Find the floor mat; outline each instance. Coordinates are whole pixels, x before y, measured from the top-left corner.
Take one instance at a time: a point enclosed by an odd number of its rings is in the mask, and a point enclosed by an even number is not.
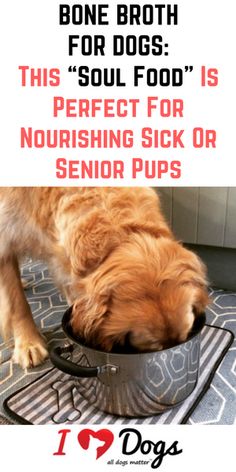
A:
[[[25,424],[33,424],[37,425],[46,424],[87,424],[85,423],[98,424],[102,423],[111,424],[185,424],[209,387],[215,372],[230,346],[234,337],[230,331],[212,326],[206,325],[202,331],[200,365],[200,370],[198,383],[193,393],[185,400],[183,404],[167,411],[165,413],[145,418],[127,418],[110,415],[97,409],[90,405],[84,397],[80,395],[76,387],[76,383],[74,378],[54,368],[35,381],[17,391],[5,400],[4,407],[10,417],[17,422]]]
[[[33,314],[35,322],[46,337],[49,345],[58,341],[60,345],[66,337],[61,329],[61,319],[68,306],[65,300],[55,286],[46,265],[40,261],[27,260],[21,267],[21,275],[28,281],[25,293]],[[187,422],[188,424],[231,425],[236,422],[236,339],[235,339],[219,366],[209,388],[202,399],[192,413]],[[7,344],[0,337],[0,414],[12,421],[3,409],[3,403],[5,399],[17,391],[48,372],[53,368],[49,360],[37,367],[24,370],[12,362],[12,353],[13,343],[11,339]],[[236,293],[217,289],[210,289],[211,304],[206,308],[207,323],[214,326],[225,328],[233,332],[236,337]],[[101,421],[102,417],[100,412]]]

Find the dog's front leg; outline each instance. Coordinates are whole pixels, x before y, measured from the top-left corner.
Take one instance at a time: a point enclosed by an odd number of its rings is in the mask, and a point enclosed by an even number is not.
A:
[[[10,256],[4,259],[0,259],[0,323],[4,338],[8,338],[13,335],[15,344],[13,360],[24,368],[37,365],[44,361],[48,354],[45,343],[42,337],[39,333],[34,323],[30,308],[25,297],[21,282],[19,268],[16,256]]]

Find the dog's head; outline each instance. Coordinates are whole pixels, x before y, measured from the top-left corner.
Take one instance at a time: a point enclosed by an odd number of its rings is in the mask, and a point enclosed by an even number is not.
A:
[[[144,233],[138,234],[133,233],[128,240],[112,251],[99,267],[91,273],[84,277],[77,287],[79,297],[74,303],[71,320],[72,328],[74,333],[85,340],[90,346],[110,351],[117,345],[124,346],[127,342],[138,351],[151,351],[164,349],[177,344],[186,340],[193,326],[195,318],[201,316],[208,302],[207,285],[204,266],[197,256],[184,248],[178,243],[168,238],[162,237],[158,238]]]

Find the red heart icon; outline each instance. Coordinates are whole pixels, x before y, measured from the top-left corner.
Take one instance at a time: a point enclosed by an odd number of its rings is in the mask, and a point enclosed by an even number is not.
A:
[[[114,435],[113,434],[110,430],[106,429],[102,429],[96,432],[90,429],[85,429],[81,431],[80,431],[77,437],[79,443],[82,448],[86,450],[89,448],[90,436],[91,436],[105,443],[101,446],[97,448],[97,453],[96,460],[100,457],[109,449],[112,444],[114,439]]]

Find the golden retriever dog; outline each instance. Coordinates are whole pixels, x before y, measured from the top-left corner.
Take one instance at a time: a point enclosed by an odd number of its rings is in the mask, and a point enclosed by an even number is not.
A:
[[[192,328],[195,318],[203,312],[208,301],[205,268],[199,258],[176,241],[161,212],[159,200],[155,191],[149,188],[0,188],[0,314],[1,330],[5,338],[13,335],[15,344],[13,359],[24,368],[39,365],[47,356],[47,348],[34,323],[21,283],[18,260],[27,255],[47,262],[55,281],[73,307],[71,321],[73,332],[91,345],[110,352],[115,344],[122,346],[128,339],[131,346],[140,351],[160,350],[186,340]]]

